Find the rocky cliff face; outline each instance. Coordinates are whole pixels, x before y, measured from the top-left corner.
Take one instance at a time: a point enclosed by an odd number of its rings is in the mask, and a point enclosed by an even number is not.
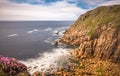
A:
[[[108,60],[113,62],[120,63],[120,5],[115,5],[111,6],[102,6],[87,12],[79,17],[75,22],[65,33],[61,38],[60,42],[71,45],[77,47],[72,52],[73,55],[80,57],[82,56],[90,58],[91,57],[99,58],[104,60]]]

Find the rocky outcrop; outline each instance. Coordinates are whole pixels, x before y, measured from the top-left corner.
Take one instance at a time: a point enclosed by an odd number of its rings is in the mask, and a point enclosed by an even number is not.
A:
[[[75,49],[70,52],[73,55],[69,58],[69,62],[65,63],[67,65],[65,66],[59,67],[57,71],[56,72],[52,71],[48,73],[41,73],[38,71],[34,72],[33,76],[54,76],[58,75],[56,76],[120,76],[120,18],[120,5],[115,5],[111,6],[102,6],[88,12],[80,16],[78,19],[70,28],[65,31],[64,35],[53,43],[53,45],[58,45],[60,41],[61,43],[71,45],[75,47]],[[119,64],[116,64],[117,63]]]
[[[120,18],[119,12],[120,14],[120,5],[114,5],[112,6],[102,6],[88,12],[80,16],[76,22],[69,28],[61,38],[60,42],[71,45],[76,47],[74,51],[72,51],[72,54],[77,56],[79,57],[83,56],[88,58],[92,57],[99,58],[105,60],[111,61],[116,63],[120,63]]]

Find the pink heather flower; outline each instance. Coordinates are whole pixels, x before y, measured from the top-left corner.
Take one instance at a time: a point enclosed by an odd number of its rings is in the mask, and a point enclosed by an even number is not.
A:
[[[16,59],[15,58],[11,58],[11,60],[16,61]]]
[[[5,70],[6,74],[7,72],[8,74],[14,76],[12,75],[16,75],[16,74],[25,70],[27,70],[27,67],[23,64],[19,62],[17,62],[15,58],[12,58],[4,57],[0,55],[0,64],[2,65],[2,69]]]

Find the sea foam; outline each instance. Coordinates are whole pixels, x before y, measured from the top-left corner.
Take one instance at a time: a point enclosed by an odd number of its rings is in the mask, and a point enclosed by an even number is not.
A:
[[[34,29],[30,31],[27,31],[27,33],[39,32],[41,30],[35,29]]]
[[[48,28],[44,29],[44,31],[51,31],[53,29],[50,27],[46,27]]]
[[[17,34],[10,34],[12,35],[8,35],[8,37],[11,37],[19,35]]]
[[[54,72],[56,70],[59,65],[60,67],[62,63],[61,63],[63,59],[64,62],[66,58],[67,59],[69,55],[70,55],[68,50],[69,50],[71,49],[59,48],[55,48],[57,49],[53,49],[52,52],[47,53],[49,52],[42,53],[44,54],[39,53],[40,56],[36,58],[32,58],[27,60],[28,61],[19,61],[23,63],[28,67],[29,67],[29,71],[31,74],[36,71],[41,71],[42,72],[46,71],[46,69],[50,68],[54,68]]]

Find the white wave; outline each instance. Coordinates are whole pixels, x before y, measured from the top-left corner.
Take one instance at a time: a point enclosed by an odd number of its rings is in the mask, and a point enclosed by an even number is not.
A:
[[[53,35],[59,35],[60,36],[64,34],[65,30],[66,29],[70,27],[60,27],[58,28],[57,28],[53,31]]]
[[[62,36],[64,34],[65,30],[57,31],[56,29],[53,33],[53,35],[57,35]]]
[[[49,67],[54,68],[54,72],[57,68],[57,66],[61,66],[58,64],[61,64],[60,61],[61,63],[63,58],[63,61],[69,57],[67,56],[71,55],[68,53],[68,49],[59,48],[57,49],[53,49],[52,52],[48,53],[49,52],[42,53],[44,54],[39,53],[40,56],[36,58],[32,58],[27,60],[28,61],[20,61],[26,65],[28,66],[26,67],[30,67],[30,70],[29,71],[31,74],[36,71],[40,71],[43,72],[47,70],[45,69],[51,68]],[[42,58],[41,56],[42,54]]]
[[[49,39],[47,39],[43,41],[47,43],[51,43],[55,40],[52,40],[52,37],[47,38]]]
[[[60,31],[55,30],[54,33],[55,35],[59,34]]]
[[[37,32],[41,30],[35,29],[32,30],[35,32]]]
[[[34,29],[26,32],[29,33],[37,32],[44,31],[51,31],[53,29],[50,27],[45,28],[47,29],[42,30]]]
[[[48,40],[44,40],[44,42],[48,43],[52,43]]]
[[[61,31],[60,30],[59,35],[62,36],[64,34],[65,30]]]
[[[70,27],[58,27],[60,28],[56,28],[55,30],[60,31],[64,30]]]
[[[17,34],[10,34],[12,35],[8,35],[8,37],[11,37],[19,35]]]
[[[51,31],[53,29],[50,27],[46,27],[48,28],[44,29],[44,31]]]
[[[66,29],[70,27],[68,27],[61,27],[61,29]]]
[[[27,33],[39,32],[41,30],[35,29],[34,29],[30,31],[27,31]]]
[[[27,31],[27,33],[33,33],[35,31]]]

